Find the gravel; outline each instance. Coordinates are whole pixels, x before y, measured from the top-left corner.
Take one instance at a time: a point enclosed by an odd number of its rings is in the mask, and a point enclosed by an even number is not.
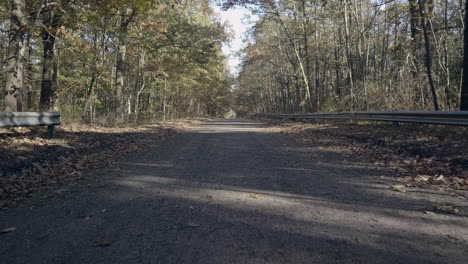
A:
[[[130,154],[118,162],[94,173],[100,177],[93,177],[29,200],[0,214],[0,230],[15,227],[14,231],[0,234],[0,263],[260,263],[465,263],[468,258],[468,219],[465,213],[451,214],[432,210],[434,203],[455,204],[460,212],[465,212],[468,206],[466,200],[430,191],[409,190],[403,193],[388,188],[396,182],[391,172],[383,167],[325,149],[318,145],[301,143],[281,133],[273,133],[261,122],[242,119],[219,119],[204,122],[187,132],[148,146],[146,150]]]

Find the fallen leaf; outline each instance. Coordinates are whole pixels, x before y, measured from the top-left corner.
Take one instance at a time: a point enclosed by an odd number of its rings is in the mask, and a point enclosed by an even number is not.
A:
[[[418,175],[414,180],[417,182],[427,182],[429,180],[429,176],[423,175]]]
[[[255,199],[257,199],[261,196],[258,194],[251,194],[251,197]]]
[[[98,241],[96,241],[94,245],[94,246],[98,247],[96,246],[104,247],[108,246],[112,244],[110,241],[102,240]]]
[[[438,176],[433,180],[437,181],[441,181],[445,178],[444,177],[443,175],[440,175]]]
[[[0,231],[0,233],[4,234],[7,233],[14,232],[16,229],[16,227],[9,227],[11,228],[6,228]]]
[[[395,191],[402,192],[406,192],[405,187],[405,185],[392,185],[394,186],[390,186],[390,190],[391,189]]]

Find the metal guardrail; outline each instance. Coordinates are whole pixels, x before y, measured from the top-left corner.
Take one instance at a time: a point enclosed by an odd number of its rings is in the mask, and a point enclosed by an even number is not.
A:
[[[385,111],[379,112],[364,111],[360,112],[341,112],[319,113],[295,114],[280,114],[274,113],[260,114],[260,116],[272,118],[291,119],[291,120],[302,119],[336,119],[359,120],[384,121],[393,122],[394,124],[403,123],[431,124],[442,125],[468,126],[468,111]]]
[[[11,127],[19,127],[42,126],[48,126],[48,137],[54,137],[56,133],[55,125],[61,125],[60,117],[62,116],[58,113],[50,112],[0,112],[0,128]]]

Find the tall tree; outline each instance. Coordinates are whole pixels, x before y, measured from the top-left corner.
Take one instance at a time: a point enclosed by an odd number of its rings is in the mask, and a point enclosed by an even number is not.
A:
[[[439,107],[438,98],[433,77],[433,61],[431,49],[431,45],[428,26],[430,28],[430,11],[426,11],[426,9],[433,9],[433,1],[429,1],[426,4],[426,0],[418,0],[419,10],[420,15],[422,20],[421,23],[423,31],[425,51],[425,64],[430,90],[432,97],[434,110],[438,111]]]
[[[40,109],[43,111],[53,110],[55,102],[55,92],[58,79],[58,63],[56,57],[56,41],[58,30],[62,24],[63,8],[67,3],[67,0],[57,1],[59,0],[49,0],[46,4],[47,6],[43,13],[43,28],[42,32],[43,44],[43,64],[41,88],[40,103]]]
[[[464,38],[463,45],[464,49],[463,66],[463,75],[462,86],[461,95],[460,110],[462,110],[467,111],[468,109],[468,1],[465,1],[465,5],[464,26]]]
[[[9,41],[7,57],[5,103],[6,111],[21,111],[21,90],[23,87],[23,76],[24,72],[23,58],[26,50],[25,39],[25,34],[28,29],[28,22],[25,10],[25,0],[11,0],[11,11],[9,37]]]
[[[119,122],[123,121],[124,116],[124,105],[120,102],[122,102],[123,91],[125,86],[126,60],[127,50],[127,42],[129,27],[130,23],[134,21],[137,14],[137,9],[133,8],[123,7],[120,12],[120,25],[118,31],[118,50],[116,64],[116,96],[118,101],[116,110],[118,115],[117,119]]]
[[[316,102],[316,111],[382,110],[395,109],[404,110],[453,109],[458,100],[456,95],[461,84],[462,46],[462,24],[459,18],[465,2],[461,1],[443,1],[421,0],[396,1],[374,0],[306,1],[305,9],[303,0],[255,1],[234,0],[226,4],[255,5],[259,20],[254,26],[249,37],[253,41],[244,50],[244,60],[237,82],[239,100],[246,111],[304,111],[300,104],[303,100],[307,86],[302,80],[302,71],[299,63],[303,61],[305,75],[315,75],[315,90],[311,94],[311,101]],[[299,93],[293,93],[289,90],[292,85]],[[311,17],[308,24],[300,19]],[[301,100],[293,100],[297,94],[301,96]]]

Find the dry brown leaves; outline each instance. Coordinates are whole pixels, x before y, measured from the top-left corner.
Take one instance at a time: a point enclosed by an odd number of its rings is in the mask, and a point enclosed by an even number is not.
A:
[[[406,192],[405,185],[394,185],[390,186],[390,190],[391,189],[395,191],[402,192]]]
[[[451,191],[456,190],[465,193],[468,189],[468,132],[466,128],[436,126],[410,125],[401,125],[396,127],[389,124],[379,124],[367,122],[343,122],[345,121],[314,123],[303,123],[270,121],[271,131],[290,135],[296,138],[319,145],[326,150],[339,153],[348,156],[358,156],[379,166],[390,168],[395,171],[403,180],[403,187],[394,189],[399,192],[412,187],[446,189]],[[468,196],[457,192],[458,196]]]
[[[417,187],[421,188],[427,186],[441,185],[442,186],[449,186],[457,190],[468,190],[468,178],[456,177],[446,177],[442,175],[431,176],[425,175],[419,175],[415,177],[404,177],[403,179],[407,187]]]
[[[251,194],[251,197],[255,199],[257,199],[261,197],[261,195],[259,194],[253,193],[255,194]]]
[[[144,126],[116,128],[82,126],[63,126],[58,130],[57,137],[52,139],[46,138],[44,129],[29,129],[1,130],[0,137],[0,168],[0,209],[13,205],[50,185],[64,183],[82,178],[94,170],[109,164],[129,153],[139,151],[158,140],[172,135],[188,127],[183,121]]]

